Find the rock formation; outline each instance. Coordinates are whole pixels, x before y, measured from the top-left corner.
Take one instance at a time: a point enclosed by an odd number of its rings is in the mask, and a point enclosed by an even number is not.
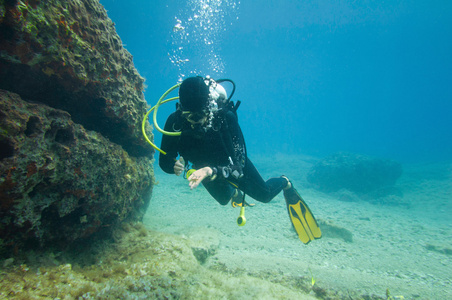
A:
[[[397,197],[396,203],[400,201],[403,196],[400,190],[394,187],[395,183],[402,173],[402,167],[399,162],[351,153],[337,153],[323,159],[314,165],[308,173],[307,180],[317,189],[323,192],[330,193],[335,193],[340,191],[340,199],[347,201],[353,201],[354,196],[348,192],[354,193],[362,199],[372,202],[394,202],[394,196]]]
[[[71,0],[27,1],[5,0],[0,3],[0,252],[18,251],[25,245],[69,245],[75,241],[88,238],[102,230],[108,231],[125,219],[140,219],[147,207],[153,187],[152,149],[141,136],[141,121],[147,107],[143,94],[144,80],[135,69],[131,55],[124,48],[111,20],[97,0]]]

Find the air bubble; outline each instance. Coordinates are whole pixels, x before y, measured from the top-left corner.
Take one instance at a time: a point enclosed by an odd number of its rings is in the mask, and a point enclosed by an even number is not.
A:
[[[181,8],[179,15],[175,17],[176,23],[171,37],[173,50],[171,49],[170,62],[178,68],[180,77],[185,77],[181,74],[210,74],[214,76],[218,76],[224,72],[224,63],[219,52],[223,41],[222,35],[238,17],[237,14],[239,2],[235,2],[230,0],[189,0],[185,6]],[[194,65],[199,67],[194,69]],[[180,57],[188,57],[183,59]]]

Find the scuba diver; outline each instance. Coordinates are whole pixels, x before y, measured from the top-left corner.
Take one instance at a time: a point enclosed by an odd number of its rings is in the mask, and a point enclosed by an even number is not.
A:
[[[238,122],[237,111],[240,101],[235,104],[230,100],[235,90],[235,85],[231,80],[225,79],[215,81],[209,77],[205,78],[198,76],[186,78],[179,86],[179,100],[176,111],[171,114],[165,123],[161,146],[159,160],[159,165],[164,172],[179,176],[184,173],[189,182],[189,186],[192,190],[202,184],[214,199],[222,205],[226,205],[230,202],[235,207],[253,206],[245,201],[245,194],[260,202],[267,203],[283,190],[292,223],[300,238],[304,243],[321,237],[321,231],[313,215],[288,178],[284,176],[273,178],[265,181],[261,176],[247,155],[245,141]],[[234,88],[229,98],[221,83],[226,81],[232,82]]]

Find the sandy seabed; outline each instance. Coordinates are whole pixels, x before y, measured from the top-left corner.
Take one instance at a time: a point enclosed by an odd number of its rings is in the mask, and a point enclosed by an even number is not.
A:
[[[290,223],[282,194],[277,196],[271,203],[265,204],[246,199],[257,204],[246,209],[247,224],[243,227],[236,226],[239,208],[219,205],[202,187],[191,191],[183,178],[156,171],[157,182],[148,211],[143,222],[124,223],[112,232],[111,238],[97,241],[63,252],[50,249],[32,250],[0,261],[0,299],[59,299],[63,300],[96,299],[335,299],[346,300],[452,299],[451,269],[452,251],[452,200],[452,163],[404,165],[404,173],[395,187],[404,194],[386,198],[382,202],[399,205],[371,204],[346,191],[329,195],[316,191],[306,182],[306,174],[317,159],[309,157],[276,155],[269,157],[258,157],[252,160],[265,178],[285,174],[290,178],[317,218],[324,236],[306,245],[299,240]]]
[[[264,178],[287,175],[308,204],[322,226],[323,237],[306,245],[300,241],[291,226],[282,193],[267,205],[246,198],[257,205],[246,209],[247,226],[240,227],[235,223],[240,210],[231,206],[221,206],[201,187],[192,191],[188,187],[188,182],[181,177],[165,174],[156,168],[157,183],[144,223],[150,230],[178,235],[184,238],[209,243],[213,249],[203,265],[207,268],[231,273],[241,272],[275,281],[275,276],[314,278],[316,286],[337,291],[344,295],[351,291],[363,295],[376,295],[386,300],[388,292],[395,299],[452,299],[452,164],[440,164],[404,165],[404,173],[396,185],[402,190],[404,206],[370,204],[364,201],[352,202],[339,201],[334,195],[328,195],[315,190],[306,182],[306,174],[317,159],[309,157],[275,155],[271,157],[251,158]]]

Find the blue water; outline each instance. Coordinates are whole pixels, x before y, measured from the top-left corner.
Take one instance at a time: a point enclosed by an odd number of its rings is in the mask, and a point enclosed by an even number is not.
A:
[[[229,206],[220,208],[202,187],[191,192],[182,178],[165,174],[156,166],[156,177],[162,184],[156,184],[145,222],[150,229],[184,236],[187,229],[203,234],[206,228],[218,233],[220,243],[215,261],[232,269],[243,268],[258,272],[260,263],[264,269],[280,270],[281,274],[306,274],[312,269],[323,283],[345,291],[356,290],[383,296],[388,287],[394,295],[404,294],[407,299],[450,299],[450,256],[440,251],[450,251],[452,129],[452,1],[321,1],[281,0],[275,1],[239,0],[100,0],[107,10],[126,48],[134,57],[134,64],[146,81],[145,99],[152,106],[165,91],[187,76],[198,75],[233,79],[237,87],[233,100],[242,100],[238,117],[245,136],[249,155],[265,179],[285,174],[291,178],[319,220],[330,222],[353,233],[354,243],[341,242],[326,232],[323,238],[304,247],[293,234],[281,193],[270,203],[247,210],[247,226],[238,228],[235,221],[239,211]],[[404,173],[395,186],[402,196],[389,195],[387,199],[407,205],[370,204],[364,201],[343,202],[340,194],[327,195],[313,189],[306,181],[306,175],[314,161],[309,155],[320,158],[341,151],[397,160],[403,164]],[[166,104],[159,109],[159,122],[162,127],[166,118],[175,108],[174,104]],[[155,142],[160,145],[161,135],[155,131]],[[246,260],[236,253],[249,255]]]
[[[240,122],[245,135],[250,155],[272,153],[305,154],[320,157],[339,151],[348,151],[393,159],[403,162],[451,161],[452,154],[452,2],[440,0],[426,1],[309,1],[290,0],[266,1],[198,0],[136,1],[101,0],[127,49],[134,57],[135,66],[146,81],[145,97],[149,104],[154,104],[165,90],[176,84],[179,79],[191,75],[209,75],[215,78],[230,78],[236,82],[237,88],[234,98],[243,102],[239,112]],[[160,109],[159,121],[164,125],[165,117],[175,108],[171,103]],[[173,30],[178,23],[184,30]],[[156,133],[156,142],[160,143],[161,136]]]

